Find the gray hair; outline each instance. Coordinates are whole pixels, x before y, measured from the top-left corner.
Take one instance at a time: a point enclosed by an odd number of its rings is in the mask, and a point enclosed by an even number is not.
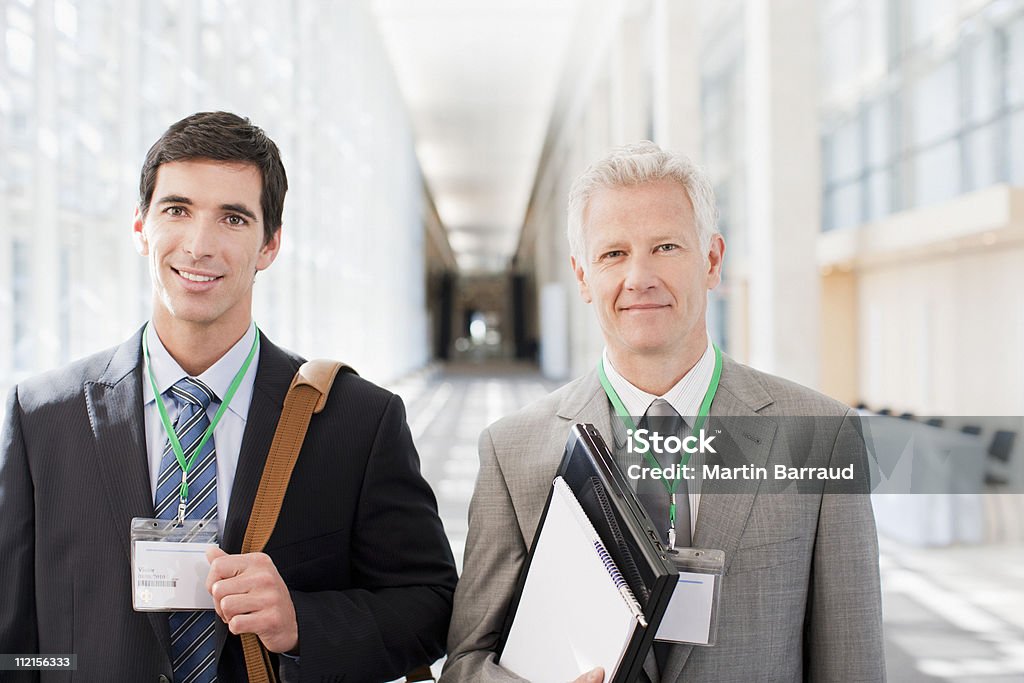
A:
[[[684,189],[692,205],[701,251],[706,262],[712,237],[718,233],[718,212],[711,183],[703,170],[684,155],[663,150],[653,142],[644,141],[614,148],[608,155],[593,164],[575,179],[569,193],[568,206],[568,236],[570,253],[579,265],[585,265],[583,224],[584,214],[592,196],[601,189],[634,186],[647,182],[666,179],[678,182]]]

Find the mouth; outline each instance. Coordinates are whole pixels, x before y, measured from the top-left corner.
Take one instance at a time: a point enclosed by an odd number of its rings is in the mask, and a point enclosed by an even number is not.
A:
[[[171,267],[171,270],[186,282],[193,283],[200,285],[211,283],[221,279],[223,276],[191,270],[187,270]]]
[[[625,312],[642,312],[658,310],[665,308],[669,308],[667,304],[637,304],[635,305],[627,306],[620,309]]]

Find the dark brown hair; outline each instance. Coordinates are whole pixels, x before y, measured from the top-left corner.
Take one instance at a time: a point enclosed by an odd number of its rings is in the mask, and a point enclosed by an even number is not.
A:
[[[144,161],[140,179],[139,198],[140,213],[145,217],[151,202],[159,166],[169,162],[199,159],[253,164],[260,170],[262,178],[261,203],[264,225],[264,243],[268,242],[282,224],[283,204],[288,185],[285,170],[276,144],[258,127],[245,118],[226,112],[200,112],[187,117],[171,125],[149,150]]]

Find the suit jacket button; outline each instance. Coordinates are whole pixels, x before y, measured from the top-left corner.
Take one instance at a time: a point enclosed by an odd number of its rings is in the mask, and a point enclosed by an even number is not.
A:
[[[158,683],[170,683],[170,679],[165,675],[160,675],[158,679]]]

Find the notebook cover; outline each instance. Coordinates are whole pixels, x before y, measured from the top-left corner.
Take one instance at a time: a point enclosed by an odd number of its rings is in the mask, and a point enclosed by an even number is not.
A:
[[[648,629],[638,629],[624,655],[616,676],[606,683],[624,683],[635,680],[640,673],[676,584],[677,570],[663,547],[653,524],[618,467],[598,430],[592,424],[577,424],[571,428],[562,460],[556,476],[562,476],[580,503],[608,551],[632,588],[648,623]],[[496,650],[499,659],[510,632],[533,556],[532,547],[520,574]],[[549,493],[538,529],[542,527],[550,505],[552,492]]]

